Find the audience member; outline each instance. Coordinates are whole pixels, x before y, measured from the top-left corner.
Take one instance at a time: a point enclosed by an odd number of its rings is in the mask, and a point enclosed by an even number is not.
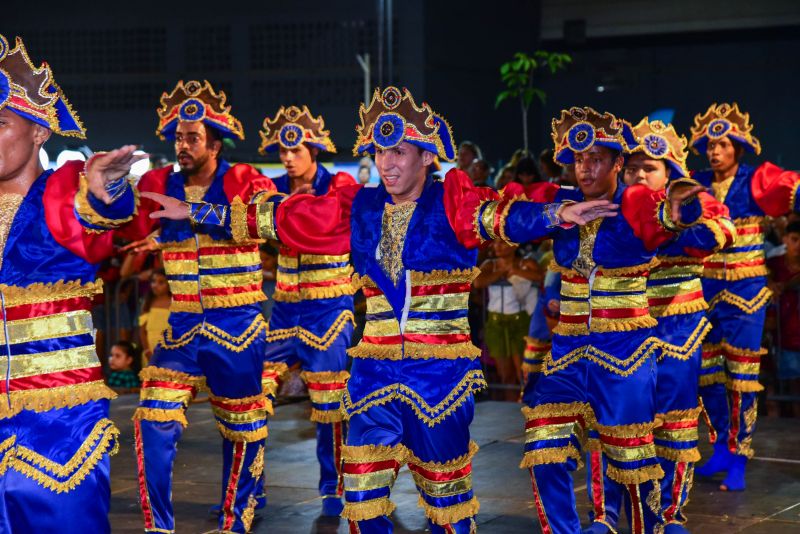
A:
[[[140,337],[143,349],[141,365],[146,366],[156,346],[161,339],[163,332],[167,329],[172,295],[170,291],[166,275],[164,269],[158,269],[153,271],[150,277],[150,290],[145,296],[139,320],[140,326]]]
[[[137,364],[141,357],[139,348],[134,343],[124,340],[119,340],[111,346],[109,361],[110,372],[107,379],[107,383],[109,387],[119,394],[134,393],[138,392],[141,385],[138,375],[138,371],[142,368]]]

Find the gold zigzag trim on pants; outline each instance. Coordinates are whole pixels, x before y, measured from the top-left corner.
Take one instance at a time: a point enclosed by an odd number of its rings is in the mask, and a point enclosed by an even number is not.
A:
[[[553,360],[552,353],[548,353],[544,360],[544,374],[549,375],[564,369],[582,359],[586,359],[595,363],[620,376],[630,376],[654,353],[661,348],[661,342],[656,338],[652,336],[644,340],[640,346],[627,358],[621,360],[590,345],[584,345],[573,350],[561,357],[557,362]]]
[[[748,314],[752,314],[756,312],[768,303],[772,294],[771,290],[764,286],[754,297],[748,300],[725,289],[721,291],[708,302],[709,307],[709,311],[713,310],[716,305],[720,302],[725,302],[740,309]]]
[[[404,384],[393,384],[374,391],[357,402],[353,404],[348,391],[344,393],[342,404],[349,418],[364,412],[375,406],[384,404],[394,400],[398,400],[409,405],[420,420],[431,427],[440,422],[450,415],[474,393],[488,387],[481,371],[473,371],[466,374],[442,401],[431,407],[417,392]]]
[[[0,420],[14,416],[24,409],[39,412],[43,412],[60,408],[69,408],[93,401],[104,399],[113,399],[118,396],[101,380],[89,382],[49,388],[11,391],[8,395],[8,401],[0,402]]]
[[[691,356],[703,342],[705,338],[712,328],[710,321],[705,317],[701,317],[697,325],[684,344],[679,346],[662,341],[660,343],[664,351],[658,356],[657,361],[662,361],[664,357],[669,357],[684,361],[688,360]]]
[[[104,418],[97,422],[90,434],[68,462],[64,464],[57,463],[26,447],[16,446],[16,454],[12,455],[8,464],[8,469],[13,469],[34,480],[41,485],[58,493],[68,492],[78,486],[95,467],[106,453],[113,456],[118,451],[119,445],[118,441],[119,431],[110,419]],[[67,478],[64,482],[57,478]]]
[[[344,310],[331,325],[325,333],[321,336],[317,336],[299,325],[294,327],[283,329],[267,329],[267,342],[274,342],[291,338],[296,337],[306,344],[317,350],[323,351],[328,349],[337,338],[349,322],[355,324],[353,312],[349,310]]]

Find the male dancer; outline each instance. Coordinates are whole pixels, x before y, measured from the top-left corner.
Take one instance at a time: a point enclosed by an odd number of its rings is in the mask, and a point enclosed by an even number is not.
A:
[[[735,234],[735,228],[727,216],[727,208],[705,193],[700,193],[706,206],[705,216],[701,223],[682,231],[676,239],[659,248],[657,265],[651,269],[647,284],[647,294],[650,314],[659,321],[653,332],[661,342],[662,350],[659,356],[656,395],[656,426],[654,430],[655,450],[665,475],[661,480],[661,512],[667,533],[686,533],[683,508],[689,497],[694,464],[700,457],[697,447],[698,406],[698,380],[701,357],[701,344],[711,327],[704,313],[708,306],[704,300],[700,278],[703,267],[703,258],[716,250]],[[654,191],[660,191],[667,187],[668,181],[688,177],[685,162],[687,156],[686,139],[676,133],[673,126],[645,119],[633,127],[625,123],[626,140],[630,154],[626,159],[624,177],[626,185],[642,184]],[[587,485],[593,506],[593,524],[588,532],[601,533],[615,530],[625,489],[605,475],[607,460],[597,448],[588,453],[589,472]]]
[[[346,433],[341,406],[341,400],[348,377],[346,351],[349,346],[354,324],[350,254],[328,255],[302,253],[282,244],[278,260],[277,283],[267,339],[268,344],[264,372],[265,391],[270,399],[274,398],[278,384],[277,378],[291,365],[300,361],[303,370],[302,377],[308,386],[312,404],[311,420],[316,423],[317,441],[317,456],[320,466],[319,490],[322,497],[323,516],[339,516],[342,509],[341,451]],[[273,180],[278,191],[287,195],[309,187],[319,196],[339,188],[355,184],[353,177],[346,173],[331,174],[317,159],[321,152],[335,153],[336,149],[321,117],[314,118],[307,107],[280,107],[274,118],[264,120],[260,153],[278,152],[287,174]]]
[[[554,332],[551,353],[546,356],[541,376],[525,390],[526,444],[522,467],[530,469],[538,516],[544,532],[580,532],[570,471],[576,469],[581,456],[580,450],[589,431],[590,448],[601,450],[607,459],[606,473],[614,482],[625,487],[633,504],[632,532],[651,532],[661,524],[659,479],[664,475],[657,459],[653,433],[656,411],[655,359],[659,352],[659,341],[651,335],[657,322],[649,313],[646,291],[647,276],[657,247],[670,240],[679,229],[704,222],[708,210],[703,199],[692,198],[702,187],[676,183],[668,196],[637,185],[628,187],[617,180],[626,146],[620,121],[608,113],[600,114],[590,108],[572,108],[552,122],[556,161],[564,165],[574,163],[580,190],[564,189],[548,183],[549,201],[558,203],[608,198],[621,207],[621,216],[604,218],[578,228],[555,227],[548,232],[554,239],[554,263],[549,267],[562,273],[560,321]]]
[[[0,335],[2,381],[0,385],[0,532],[110,533],[108,518],[110,496],[109,455],[117,451],[119,431],[109,418],[109,400],[116,395],[105,386],[92,335],[91,300],[101,287],[95,280],[98,263],[113,252],[110,230],[125,222],[134,212],[135,194],[125,178],[134,162],[146,156],[134,156],[135,145],[94,156],[88,163],[70,161],[55,171],[43,171],[38,152],[52,133],[84,139],[85,131],[46,64],[34,67],[20,38],[11,50],[5,37],[0,34],[0,317],[2,324]]]
[[[352,254],[356,275],[367,297],[367,323],[361,343],[349,352],[355,358],[343,402],[351,424],[343,454],[345,504],[342,516],[349,520],[353,533],[392,532],[390,491],[401,464],[409,463],[432,533],[466,533],[474,531],[478,503],[472,492],[471,459],[478,448],[468,438],[474,407],[473,392],[486,386],[476,358],[480,351],[470,343],[467,308],[471,280],[475,277],[476,247],[485,240],[502,238],[512,242],[527,241],[555,222],[580,223],[613,213],[607,201],[544,206],[532,202],[500,200],[493,190],[473,187],[466,173],[452,170],[441,183],[426,174],[435,157],[453,161],[455,149],[449,125],[426,104],[416,105],[409,91],[391,87],[375,92],[368,106],[362,105],[355,153],[374,153],[382,182],[375,187],[348,186],[319,197],[300,195],[247,208],[246,212],[233,212],[230,227],[245,227],[250,237],[277,238],[290,247],[316,254]],[[166,206],[155,215],[181,219],[206,205],[187,205],[160,195],[149,195]]]
[[[174,140],[179,172],[167,167],[145,173],[138,186],[139,190],[169,194],[183,200],[215,202],[216,208],[194,210],[189,221],[163,221],[158,238],[173,298],[168,326],[147,367],[140,372],[143,381],[139,405],[133,417],[142,509],[146,532],[173,532],[175,528],[171,497],[171,478],[177,442],[187,423],[184,412],[199,388],[210,389],[210,402],[223,442],[223,482],[219,530],[229,532],[248,532],[256,507],[255,484],[262,475],[267,403],[261,385],[266,326],[259,303],[266,298],[261,289],[261,266],[257,242],[236,243],[230,231],[215,225],[232,210],[272,193],[275,188],[270,181],[249,165],[229,165],[220,155],[223,137],[244,138],[241,125],[231,114],[223,93],[217,94],[208,82],[188,81],[161,97],[157,135]],[[148,215],[158,208],[153,201],[143,200],[136,218],[124,228],[123,234],[136,240],[149,234],[157,222]]]
[[[740,112],[737,103],[711,105],[706,112],[695,117],[690,144],[695,151],[705,151],[712,168],[693,174],[695,179],[713,191],[714,196],[728,207],[737,231],[736,244],[706,259],[703,275],[703,289],[709,304],[709,317],[712,329],[703,347],[700,390],[714,452],[709,461],[695,471],[706,477],[719,472],[727,473],[720,490],[740,491],[745,489],[745,470],[747,461],[753,454],[751,443],[757,415],[757,393],[763,389],[758,380],[761,356],[766,352],[760,347],[766,310],[770,295],[766,285],[766,267],[763,246],[764,238],[761,223],[765,215],[775,217],[785,215],[800,208],[797,200],[800,176],[767,162],[755,168],[740,162],[745,152],[761,153],[760,141],[753,136],[748,114]]]

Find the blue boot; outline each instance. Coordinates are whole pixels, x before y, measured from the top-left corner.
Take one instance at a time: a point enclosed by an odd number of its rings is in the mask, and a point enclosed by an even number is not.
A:
[[[714,451],[710,459],[703,465],[695,468],[695,473],[701,476],[710,477],[721,472],[726,472],[730,469],[734,455],[728,449],[724,441],[718,440],[714,445]]]
[[[743,491],[745,488],[745,471],[748,458],[742,455],[732,455],[732,459],[730,465],[727,475],[720,486],[720,490],[725,491]]]
[[[343,504],[340,497],[335,496],[323,496],[322,507],[322,515],[328,517],[339,517],[343,509]]]

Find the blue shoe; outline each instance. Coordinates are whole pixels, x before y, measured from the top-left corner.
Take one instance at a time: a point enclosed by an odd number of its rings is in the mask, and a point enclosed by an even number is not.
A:
[[[745,471],[748,458],[742,455],[732,455],[732,460],[727,475],[720,486],[720,490],[725,491],[743,491],[745,488]]]
[[[605,523],[597,522],[593,522],[590,526],[586,528],[581,530],[581,534],[607,534],[611,532],[611,530]]]
[[[677,523],[671,523],[664,526],[664,534],[690,534],[688,530],[684,525]]]
[[[259,510],[264,509],[267,503],[267,497],[264,493],[256,498],[257,503],[255,507],[255,510]]]
[[[721,441],[717,441],[714,445],[714,451],[710,459],[703,465],[695,468],[695,473],[701,476],[710,477],[721,472],[726,472],[730,469],[734,456],[728,449],[725,443]]]
[[[339,517],[343,509],[343,504],[340,497],[333,496],[323,496],[322,507],[322,515],[326,517]]]

